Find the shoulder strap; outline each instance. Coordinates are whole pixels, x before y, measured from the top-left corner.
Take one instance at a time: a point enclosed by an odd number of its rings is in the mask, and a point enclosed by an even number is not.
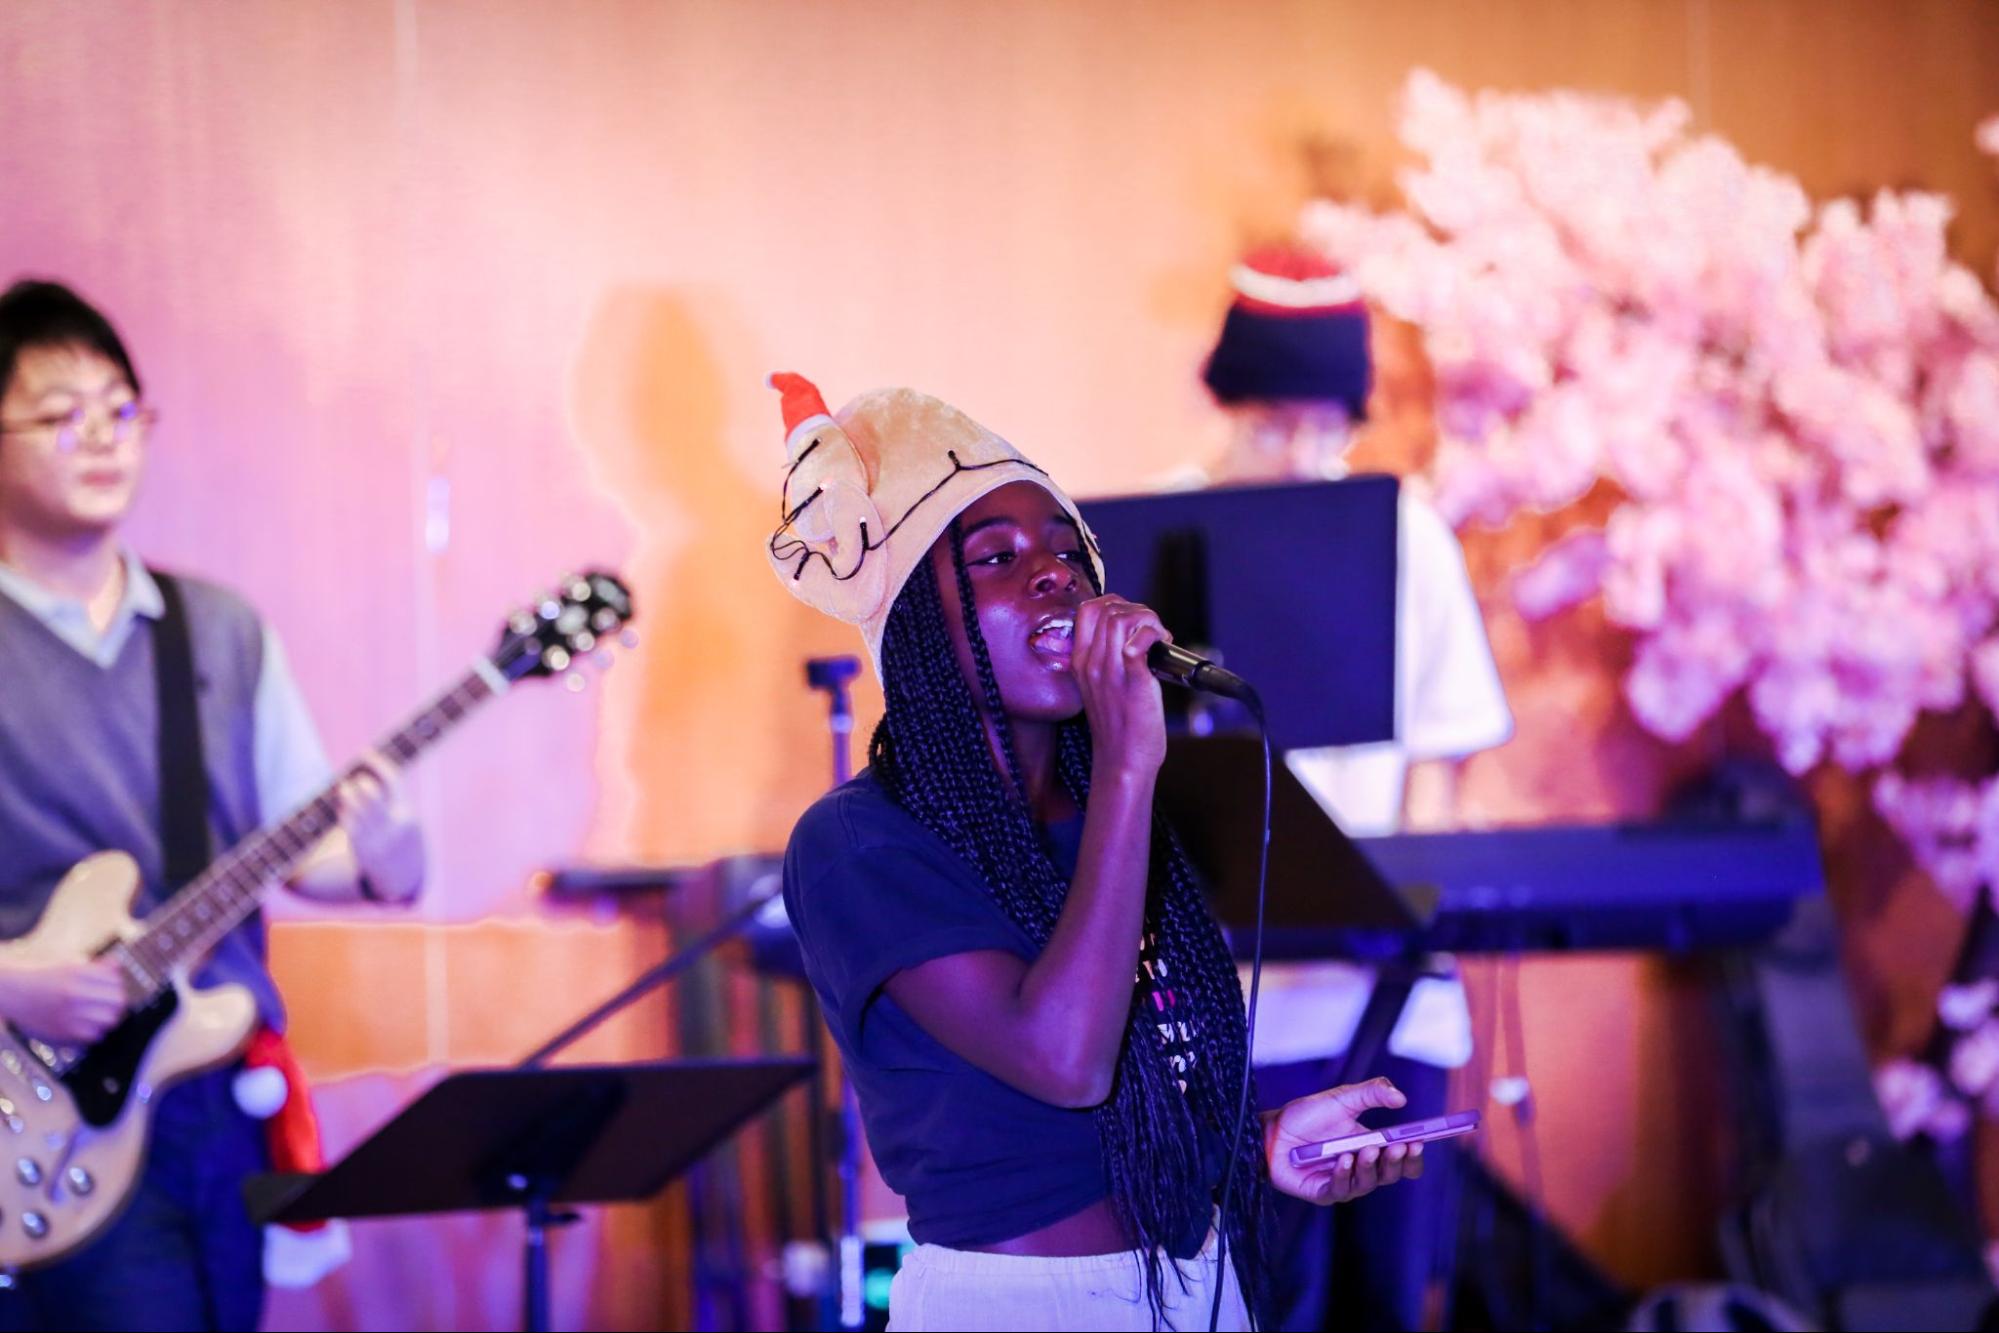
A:
[[[208,819],[209,789],[204,758],[189,625],[184,597],[174,577],[152,569],[162,595],[165,612],[154,627],[153,642],[159,717],[160,816],[166,893],[174,893],[200,873],[213,857]]]

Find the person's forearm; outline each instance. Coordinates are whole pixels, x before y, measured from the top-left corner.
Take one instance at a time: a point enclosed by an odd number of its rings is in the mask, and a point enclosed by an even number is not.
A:
[[[1128,1023],[1143,928],[1151,842],[1153,772],[1095,774],[1076,871],[1065,904],[1046,948],[1022,976],[1019,998],[1027,1033],[1085,1104],[1101,1101],[1108,1093]]]

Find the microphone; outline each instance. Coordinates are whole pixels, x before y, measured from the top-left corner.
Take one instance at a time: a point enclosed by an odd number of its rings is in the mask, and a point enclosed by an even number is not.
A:
[[[1147,665],[1154,675],[1163,681],[1206,692],[1240,700],[1260,712],[1260,701],[1253,687],[1241,677],[1202,657],[1175,644],[1156,642],[1147,651]]]

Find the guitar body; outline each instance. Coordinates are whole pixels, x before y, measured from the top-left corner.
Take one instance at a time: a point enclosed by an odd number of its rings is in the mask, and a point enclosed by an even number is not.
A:
[[[0,1026],[0,1270],[26,1269],[59,1259],[110,1225],[130,1197],[144,1165],[153,1103],[168,1086],[192,1074],[221,1065],[242,1049],[257,1022],[255,1004],[248,989],[233,984],[198,990],[177,974],[168,988],[86,1051],[53,1051]],[[140,877],[130,857],[111,851],[80,862],[62,881],[33,932],[0,946],[0,959],[11,961],[70,961],[91,956],[113,941],[132,939],[144,929],[130,914]]]

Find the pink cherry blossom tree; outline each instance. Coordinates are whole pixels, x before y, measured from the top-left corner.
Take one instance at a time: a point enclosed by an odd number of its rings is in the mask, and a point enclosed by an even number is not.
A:
[[[1444,513],[1459,526],[1562,510],[1593,494],[1614,500],[1602,526],[1574,526],[1513,582],[1522,614],[1545,618],[1593,596],[1636,643],[1623,691],[1638,721],[1665,741],[1682,741],[1739,694],[1791,773],[1830,763],[1869,778],[1876,808],[1943,892],[1965,908],[1999,884],[1999,778],[1905,774],[1897,762],[1918,717],[1975,703],[1999,712],[1999,308],[1985,285],[1946,251],[1951,202],[1938,194],[1887,191],[1814,205],[1795,178],[1748,162],[1722,138],[1691,132],[1688,108],[1574,93],[1467,94],[1420,70],[1404,89],[1399,134],[1421,160],[1400,178],[1406,209],[1384,213],[1328,202],[1308,208],[1301,233],[1349,269],[1373,302],[1419,328],[1437,380],[1439,445],[1428,480]],[[1944,1071],[1898,1061],[1878,1081],[1899,1131],[1958,1134],[1971,1104],[1999,1109],[1999,983],[1946,991],[1939,1020],[1962,1037]],[[1977,129],[1979,147],[1999,156],[1999,116]]]

